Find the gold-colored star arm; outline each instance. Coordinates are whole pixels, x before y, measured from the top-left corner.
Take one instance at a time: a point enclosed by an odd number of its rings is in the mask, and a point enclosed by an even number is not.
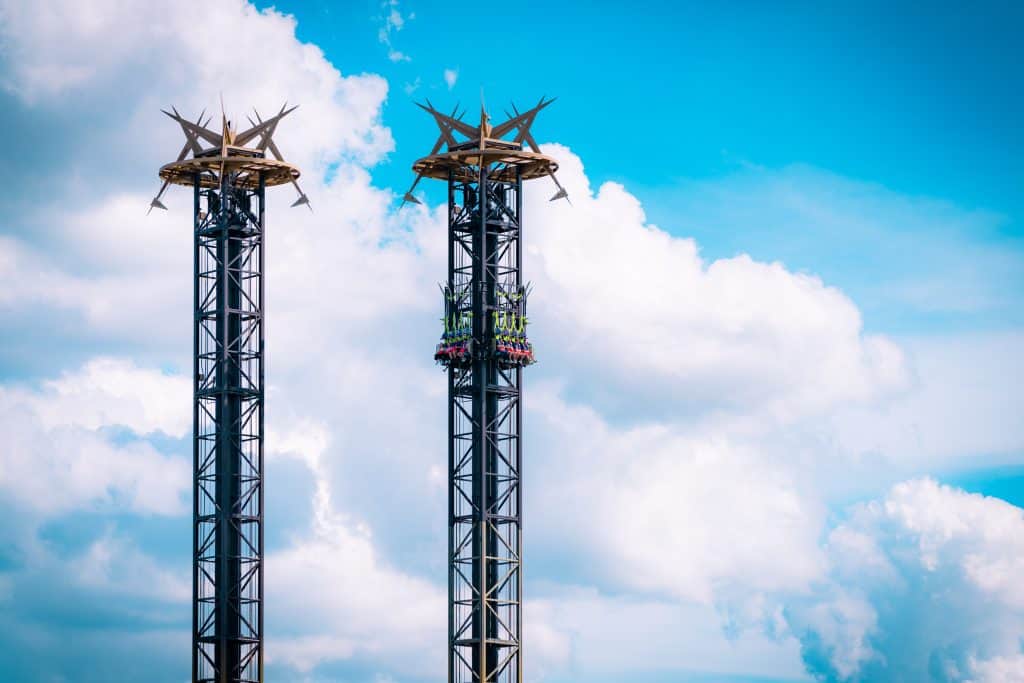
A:
[[[212,131],[201,125],[192,123],[182,118],[172,107],[173,113],[162,110],[169,117],[178,122],[187,138],[197,141],[193,148],[195,154],[200,151],[197,140],[201,139],[216,147],[220,147],[222,143],[222,136]]]
[[[491,136],[495,138],[501,138],[510,132],[514,129],[524,130],[528,130],[539,112],[554,102],[556,98],[549,100],[545,100],[542,98],[537,106],[523,113],[518,115],[503,123],[493,127],[491,131]]]
[[[427,105],[416,103],[419,107],[428,112],[432,116],[444,135],[448,136],[447,141],[449,145],[454,145],[458,143],[451,136],[450,131],[454,130],[469,139],[475,139],[479,137],[479,129],[469,125],[451,116],[448,116],[436,110],[431,103],[427,99]]]
[[[271,137],[279,121],[299,107],[297,105],[287,109],[283,108],[278,114],[264,121],[260,119],[258,124],[254,125],[247,130],[240,133],[235,136],[235,144],[239,146],[245,146],[252,140],[259,136],[265,141]],[[261,149],[265,149],[265,145],[261,145]]]
[[[176,161],[182,161],[191,149],[194,153],[201,151],[195,134],[188,128],[182,125],[182,129],[186,137],[186,141],[179,154]],[[147,216],[155,207],[166,211],[167,207],[159,200],[169,185],[169,181],[164,181],[156,195],[151,202],[147,211]],[[201,127],[201,123],[202,119],[205,114],[205,110],[199,116],[195,125]],[[173,113],[178,114],[175,109]],[[178,117],[180,123],[180,115]]]

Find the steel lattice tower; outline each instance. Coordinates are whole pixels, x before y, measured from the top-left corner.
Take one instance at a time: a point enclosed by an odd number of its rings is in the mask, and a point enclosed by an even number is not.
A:
[[[220,134],[207,129],[200,118],[194,124],[168,112],[180,125],[187,140],[177,160],[160,168],[163,185],[150,208],[165,208],[159,199],[170,183],[193,187],[194,241],[194,357],[193,618],[192,681],[196,683],[263,683],[263,528],[264,342],[265,338],[264,285],[265,188],[297,180],[300,171],[283,161],[271,137],[280,119],[293,110],[282,109],[278,115],[236,135],[225,118]],[[302,190],[296,204],[309,204]]]
[[[449,555],[448,679],[450,683],[522,683],[522,658],[522,389],[523,367],[533,362],[532,347],[525,337],[527,288],[521,279],[523,180],[555,174],[557,163],[539,152],[529,130],[538,111],[551,102],[542,100],[537,107],[493,127],[483,111],[479,128],[461,122],[461,116],[440,114],[431,105],[421,106],[433,116],[442,133],[430,155],[413,165],[417,178],[404,200],[419,203],[411,193],[422,176],[448,181],[448,276],[445,285],[445,333],[434,357],[448,369]],[[555,199],[568,196],[559,184]],[[468,140],[458,143],[455,134]]]

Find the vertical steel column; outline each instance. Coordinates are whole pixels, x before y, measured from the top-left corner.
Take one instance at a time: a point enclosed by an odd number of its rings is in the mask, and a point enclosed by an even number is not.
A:
[[[200,308],[202,284],[201,273],[201,231],[204,220],[201,208],[201,200],[202,192],[199,173],[193,174],[194,260],[193,355],[193,538],[192,595],[192,682],[199,681],[200,663],[198,636],[200,629],[200,583],[201,579],[200,550],[200,481],[199,476],[202,450],[200,436],[200,403],[199,399],[200,383],[200,336],[201,332],[200,317]]]
[[[486,566],[488,553],[487,512],[487,479],[489,450],[486,446],[489,397],[487,392],[490,376],[491,359],[488,351],[492,338],[486,319],[494,282],[488,282],[486,263],[487,237],[486,165],[481,165],[478,171],[478,219],[472,234],[472,270],[473,284],[471,291],[474,339],[482,340],[473,354],[472,377],[473,400],[472,405],[473,456],[473,503],[475,511],[473,535],[473,583],[477,598],[473,606],[473,637],[477,644],[475,649],[474,671],[476,680],[485,681],[490,648],[487,643],[490,631],[483,631],[487,615],[487,599]]]
[[[264,179],[259,177],[256,187],[237,187],[235,174],[229,172],[216,179],[204,178],[209,189],[201,190],[199,176],[195,180],[195,223],[194,534],[193,681],[200,683],[262,683],[263,430],[263,279]]]
[[[256,466],[258,493],[255,527],[258,538],[256,553],[256,598],[255,609],[257,613],[256,626],[256,680],[263,683],[264,650],[263,645],[264,621],[263,599],[264,593],[264,575],[262,564],[264,553],[264,479],[264,441],[265,417],[263,388],[265,380],[265,282],[264,273],[266,244],[264,239],[266,226],[265,196],[266,182],[265,175],[259,174],[257,191],[258,211],[256,216],[259,236],[259,242],[256,273],[259,308],[258,313],[258,341],[256,362],[258,366],[257,380],[259,405],[258,409],[256,449],[257,453]]]
[[[456,429],[458,424],[457,413],[456,373],[452,367],[447,371],[448,389],[448,470],[449,474],[448,507],[448,554],[449,560],[448,583],[448,635],[449,639],[447,657],[449,683],[455,680],[454,674],[458,661],[455,654],[456,633],[459,626],[456,621],[459,613],[456,574],[459,570],[457,565],[458,545],[456,511],[459,503],[456,499],[457,487],[455,478],[459,456],[459,444]],[[455,202],[456,186],[454,174],[450,169],[448,175],[448,275],[447,286],[453,293],[457,277],[456,269],[456,206]],[[449,306],[446,300],[445,311],[446,316],[445,325],[449,314]]]
[[[516,625],[518,646],[522,646],[520,629],[522,624],[522,586],[523,578],[522,567],[518,559],[522,557],[522,467],[523,445],[522,433],[523,391],[523,366],[516,366],[514,380],[516,391],[516,399],[512,408],[515,434],[514,445],[514,469],[516,477],[516,484],[514,492],[514,508],[516,512],[516,528],[514,552],[517,562],[516,588],[517,592],[514,608],[514,621]],[[522,292],[522,273],[521,269],[523,236],[521,219],[522,213],[522,170],[517,165],[516,170],[515,198],[514,210],[516,229],[516,237],[514,247],[515,268],[514,279],[516,291]],[[522,683],[523,677],[521,650],[517,654],[515,683]],[[525,311],[521,302],[518,313],[525,317]]]
[[[454,298],[449,310],[457,316],[472,314],[472,357],[469,365],[449,365],[449,561],[449,682],[454,683],[521,683],[522,675],[520,656],[521,599],[520,554],[521,548],[520,439],[520,369],[501,365],[495,353],[496,323],[513,312],[522,313],[517,294],[521,288],[519,230],[521,210],[521,179],[516,168],[499,174],[488,164],[449,175],[449,261],[448,288]]]

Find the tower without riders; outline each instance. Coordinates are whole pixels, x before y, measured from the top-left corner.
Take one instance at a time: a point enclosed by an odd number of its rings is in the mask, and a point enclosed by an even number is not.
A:
[[[266,221],[265,190],[269,187],[291,182],[300,193],[294,205],[310,204],[296,183],[300,170],[284,161],[272,137],[278,124],[294,107],[263,121],[258,114],[249,129],[237,133],[223,115],[220,133],[208,128],[202,114],[193,124],[175,111],[165,113],[179,124],[186,140],[177,159],[159,169],[163,184],[149,208],[166,209],[160,198],[171,183],[193,188],[194,245],[193,490],[193,594],[192,682],[196,683],[263,683],[264,431],[264,256]]]

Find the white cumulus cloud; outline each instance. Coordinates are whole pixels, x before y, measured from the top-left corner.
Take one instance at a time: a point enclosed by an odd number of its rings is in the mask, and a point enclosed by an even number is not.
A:
[[[550,145],[574,204],[546,202],[554,188],[537,180],[527,189],[527,276],[537,285],[529,307],[541,365],[530,369],[527,399],[527,504],[530,577],[565,580],[527,606],[527,635],[544,671],[631,672],[611,651],[630,635],[607,625],[620,615],[652,623],[642,653],[679,669],[701,656],[708,670],[752,674],[763,659],[778,676],[794,674],[797,636],[812,672],[839,679],[910,672],[998,680],[1020,662],[1007,634],[1019,631],[1019,509],[919,480],[896,488],[883,502],[864,505],[829,534],[829,482],[851,477],[845,452],[880,450],[883,461],[915,446],[904,423],[966,416],[953,451],[961,455],[980,442],[1011,452],[1020,437],[1012,427],[982,418],[996,386],[1009,407],[1020,391],[993,362],[969,412],[937,400],[957,378],[936,376],[942,360],[865,330],[855,301],[817,276],[747,256],[705,259],[697,243],[650,224],[638,199],[618,183],[592,189],[581,160],[565,147]],[[286,99],[303,105],[278,130],[284,155],[300,165],[316,212],[288,211],[289,189],[272,193],[268,245],[268,452],[272,466],[305,468],[313,483],[294,504],[312,515],[269,548],[267,592],[275,617],[268,638],[269,658],[315,677],[317,666],[353,659],[402,681],[424,657],[440,673],[444,622],[444,378],[429,362],[440,310],[434,282],[444,274],[443,209],[417,206],[394,213],[394,191],[373,186],[368,168],[392,151],[392,137],[380,117],[389,84],[375,75],[343,76],[316,47],[296,40],[294,19],[233,0],[158,7],[144,3],[3,5],[4,85],[25,108],[108,110],[114,101],[123,116],[66,130],[70,139],[100,141],[99,156],[72,150],[55,188],[90,190],[85,202],[55,202],[24,220],[43,229],[0,237],[0,312],[12,321],[42,312],[35,325],[71,318],[76,329],[53,342],[71,345],[81,336],[127,347],[147,362],[99,359],[0,390],[0,419],[8,439],[0,459],[0,490],[7,499],[55,513],[109,506],[123,513],[177,514],[187,525],[188,458],[167,456],[155,447],[160,434],[180,437],[189,431],[188,380],[152,368],[189,366],[191,286],[190,198],[178,189],[167,196],[170,213],[142,217],[156,184],[155,169],[181,147],[180,132],[156,110],[171,103],[192,114],[215,103],[222,88],[233,117],[253,103],[266,113]],[[84,555],[93,585],[106,585],[109,553],[136,549],[127,538],[103,536]],[[681,649],[690,632],[719,632],[722,621],[739,646],[706,636],[701,648]],[[387,2],[383,19],[387,41],[411,18]],[[977,606],[939,600],[942,585],[961,589]],[[1016,338],[969,353],[1010,355]],[[118,166],[102,155],[127,147],[134,152]],[[936,630],[951,621],[959,626],[953,643]],[[205,49],[215,37],[229,41],[223,52]],[[595,584],[620,597],[601,599]],[[923,386],[931,399],[912,402]]]
[[[897,484],[884,499],[857,505],[843,522],[830,533],[826,547],[831,569],[813,596],[793,600],[785,609],[792,628],[803,644],[804,656],[811,671],[829,681],[913,680],[1005,680],[1021,657],[1024,628],[1024,594],[1017,579],[1024,570],[1024,511],[998,499],[972,494],[924,478]]]
[[[702,259],[694,240],[675,237],[647,222],[640,202],[617,183],[607,183],[592,192],[580,159],[563,146],[551,145],[544,148],[560,160],[560,177],[574,203],[548,202],[541,187],[528,194],[530,274],[537,283],[537,326],[551,343],[539,347],[576,372],[598,376],[609,399],[642,392],[676,411],[681,404],[697,404],[704,413],[719,411],[760,415],[782,421],[824,412],[843,403],[869,401],[904,388],[908,378],[902,351],[889,338],[864,333],[858,309],[843,293],[811,275],[790,272],[780,263],[760,263],[745,255],[709,262]],[[646,400],[643,408],[657,410]]]
[[[190,454],[164,455],[143,439],[119,440],[108,428],[123,427],[138,436],[159,432],[173,436],[184,436],[186,425],[191,425],[188,380],[137,367],[129,361],[97,358],[77,371],[44,383],[41,388],[0,387],[0,420],[7,439],[0,460],[0,490],[30,510],[50,514],[88,505],[148,513],[179,514],[186,510],[184,498],[190,479]]]

